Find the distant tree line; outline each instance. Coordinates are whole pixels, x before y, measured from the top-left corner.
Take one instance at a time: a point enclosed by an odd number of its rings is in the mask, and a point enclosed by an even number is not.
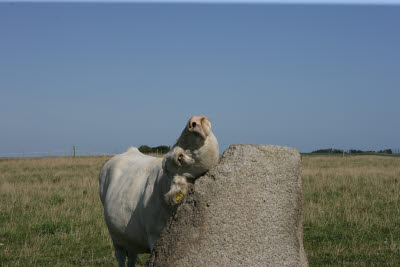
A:
[[[336,149],[330,148],[328,149],[321,149],[314,151],[310,152],[313,153],[323,153],[336,154],[343,153],[343,150]]]
[[[168,146],[164,146],[150,147],[146,145],[143,145],[138,148],[140,152],[145,153],[156,153],[163,154],[167,153],[170,149]]]
[[[378,151],[376,152],[378,153],[393,154],[393,153],[391,149],[387,149]]]
[[[333,154],[341,154],[345,153],[350,154],[371,153],[380,153],[389,154],[393,154],[393,153],[391,149],[387,149],[376,151],[366,151],[354,149],[346,150],[348,151],[337,149],[330,148],[326,149],[321,149],[310,152],[312,153],[316,153]]]

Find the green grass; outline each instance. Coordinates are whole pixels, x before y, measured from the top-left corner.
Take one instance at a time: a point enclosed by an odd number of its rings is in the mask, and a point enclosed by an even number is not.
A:
[[[98,174],[102,165],[109,157],[62,157],[52,158],[0,159],[0,244],[0,266],[116,266],[112,244],[104,221],[102,207],[98,194]],[[400,158],[392,157],[370,156],[333,157],[303,156],[304,240],[305,249],[311,266],[331,265],[364,266],[377,265],[400,266]],[[139,259],[139,267],[146,262],[149,254],[142,254]]]
[[[345,153],[345,157],[360,156],[376,156],[395,157],[400,157],[400,154],[392,154],[373,152],[364,152],[360,153],[349,153],[351,154]],[[302,155],[307,156],[320,156],[343,157],[343,154],[341,153],[301,153]]]
[[[400,158],[369,156],[347,157],[343,158],[333,157],[305,157],[303,159],[303,190],[305,218],[304,225],[304,242],[310,266],[332,265],[363,266],[379,265],[400,266]]]

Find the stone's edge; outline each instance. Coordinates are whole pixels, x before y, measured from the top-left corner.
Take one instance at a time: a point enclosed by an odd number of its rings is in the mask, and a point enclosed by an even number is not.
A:
[[[267,155],[275,156],[268,150],[275,150],[277,154],[289,153],[290,154],[296,154],[300,156],[300,152],[295,148],[286,146],[273,145],[263,144],[256,145],[252,144],[240,143],[236,143],[231,145],[223,152],[222,156],[228,151],[237,147],[244,146],[251,146],[256,148],[264,152],[265,153],[271,153]]]
[[[295,148],[283,146],[269,145],[256,145],[255,147],[261,151],[269,157],[273,157],[279,159],[283,156],[287,156],[294,155],[300,157],[300,152]]]

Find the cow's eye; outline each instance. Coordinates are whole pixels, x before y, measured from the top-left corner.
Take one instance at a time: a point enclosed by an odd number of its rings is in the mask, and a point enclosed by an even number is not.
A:
[[[179,163],[182,163],[183,158],[183,154],[181,154],[177,157],[179,158],[177,159]]]

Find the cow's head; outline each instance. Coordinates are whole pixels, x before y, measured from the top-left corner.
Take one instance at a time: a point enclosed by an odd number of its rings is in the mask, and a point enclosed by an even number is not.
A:
[[[192,116],[189,120],[175,144],[165,156],[163,160],[163,168],[165,172],[172,180],[172,184],[171,191],[167,194],[170,194],[175,185],[183,185],[188,178],[193,179],[197,178],[206,172],[217,164],[219,159],[219,151],[218,142],[211,130],[211,122],[204,116]],[[186,194],[185,190],[181,190],[182,194]]]
[[[180,137],[177,140],[174,146],[178,146],[184,149],[195,150],[201,148],[207,140],[209,135],[212,134],[211,129],[211,123],[206,116],[192,116],[189,120],[182,132]],[[218,147],[218,142],[217,145]]]

